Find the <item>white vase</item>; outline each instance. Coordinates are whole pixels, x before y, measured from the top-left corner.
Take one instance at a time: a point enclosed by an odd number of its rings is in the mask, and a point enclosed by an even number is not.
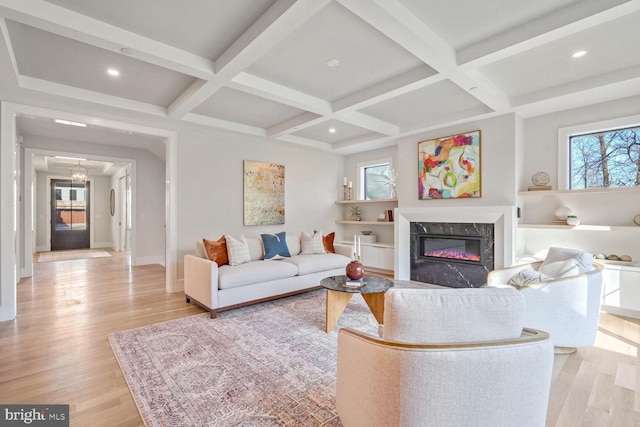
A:
[[[567,217],[566,221],[568,225],[572,226],[576,226],[580,224],[580,219],[576,217]]]

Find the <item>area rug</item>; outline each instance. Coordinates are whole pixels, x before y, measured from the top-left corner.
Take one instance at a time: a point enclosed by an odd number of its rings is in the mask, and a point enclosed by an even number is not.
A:
[[[332,332],[325,333],[325,290],[320,290],[220,313],[212,320],[207,313],[112,334],[109,341],[146,426],[341,426],[335,410],[335,382],[337,330],[346,326],[373,334],[377,334],[377,323],[360,295],[354,295]]]
[[[112,256],[104,250],[88,249],[83,249],[81,250],[68,250],[47,252],[39,253],[38,262],[49,262],[65,260],[87,259],[108,257]]]

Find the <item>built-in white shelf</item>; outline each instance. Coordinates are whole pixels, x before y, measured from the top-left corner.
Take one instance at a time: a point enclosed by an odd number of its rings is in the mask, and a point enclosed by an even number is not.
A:
[[[358,204],[379,203],[391,203],[396,202],[398,201],[397,197],[392,199],[385,199],[363,200],[341,200],[335,202],[338,204]]]
[[[366,225],[392,225],[395,223],[392,221],[365,221],[343,220],[336,220],[335,223],[338,224],[345,224]]]
[[[518,196],[540,196],[558,194],[577,194],[575,195],[584,194],[611,193],[627,193],[640,192],[640,186],[636,186],[634,187],[610,188],[599,188],[577,189],[546,190],[524,191],[518,192]]]
[[[600,225],[593,225],[581,224],[576,226],[572,226],[563,224],[535,224],[519,223],[517,228],[536,229],[561,229],[565,230],[586,231],[604,231],[637,230],[640,228],[636,226],[622,226]]]
[[[394,248],[394,244],[393,243],[389,243],[379,242],[371,243],[361,242],[362,247],[363,246],[377,247],[388,248]],[[352,245],[354,241],[350,240],[352,241],[338,241],[337,243],[348,245]]]

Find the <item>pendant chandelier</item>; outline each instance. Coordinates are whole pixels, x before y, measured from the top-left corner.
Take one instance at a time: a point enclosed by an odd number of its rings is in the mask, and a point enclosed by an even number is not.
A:
[[[70,169],[71,175],[71,179],[72,183],[81,183],[83,184],[87,182],[88,169],[81,166],[80,161],[78,161],[78,165],[71,168]]]

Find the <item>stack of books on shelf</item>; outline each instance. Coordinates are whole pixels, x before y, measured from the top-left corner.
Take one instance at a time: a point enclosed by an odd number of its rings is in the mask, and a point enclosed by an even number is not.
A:
[[[535,191],[550,190],[552,189],[551,185],[533,185],[528,187],[528,191]]]

